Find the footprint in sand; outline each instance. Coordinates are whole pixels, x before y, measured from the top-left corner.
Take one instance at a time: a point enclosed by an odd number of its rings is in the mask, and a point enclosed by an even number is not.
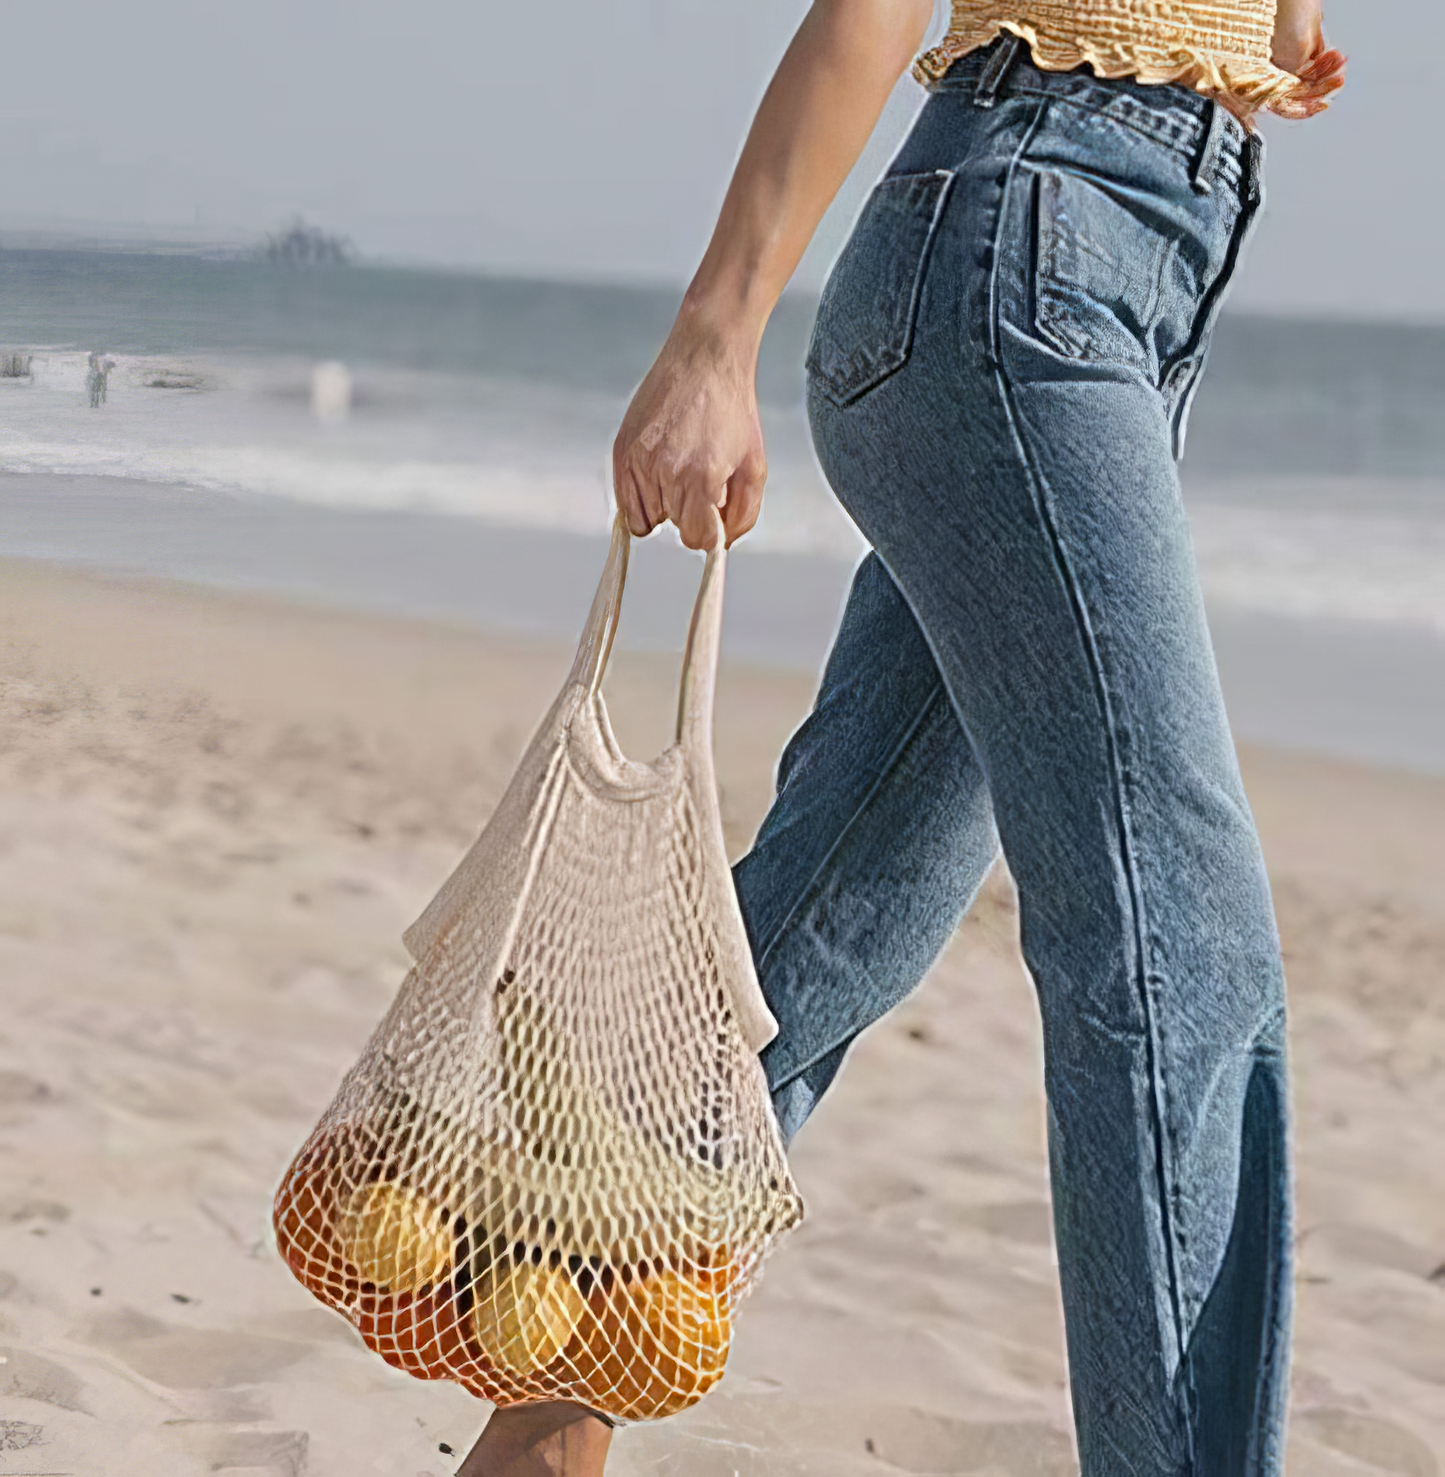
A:
[[[870,1452],[903,1472],[923,1474],[1006,1474],[1010,1477],[1063,1477],[1074,1470],[1072,1445],[1066,1433],[1038,1422],[967,1422],[913,1409],[883,1408],[871,1413],[865,1445]]]
[[[302,1431],[277,1432],[230,1432],[221,1434],[208,1443],[207,1455],[213,1473],[241,1469],[257,1474],[266,1473],[268,1477],[301,1477],[306,1470],[309,1445],[309,1433]]]
[[[0,1452],[20,1451],[40,1444],[45,1429],[37,1424],[16,1420],[0,1420]]]
[[[56,1095],[46,1083],[18,1071],[0,1070],[0,1127],[12,1128],[21,1126],[31,1121],[36,1111],[52,1105],[56,1102]]]
[[[2,1348],[0,1352],[0,1396],[28,1399],[80,1414],[90,1414],[84,1395],[86,1386],[77,1375],[60,1365],[35,1354],[16,1349]]]
[[[659,1429],[633,1428],[619,1445],[618,1477],[638,1477],[655,1471],[684,1472],[690,1477],[798,1477],[824,1471],[832,1477],[886,1477],[887,1473],[925,1474],[936,1477],[1069,1477],[1078,1471],[1069,1434],[1042,1422],[970,1422],[908,1407],[792,1401],[774,1396],[745,1396],[741,1398],[718,1398]]]
[[[132,1310],[120,1310],[92,1319],[77,1336],[81,1341],[105,1351],[145,1378],[168,1388],[183,1390],[215,1389],[268,1382],[275,1379],[281,1371],[305,1357],[310,1350],[303,1344],[224,1330],[196,1330],[174,1327]]]
[[[1324,1407],[1302,1412],[1294,1418],[1295,1430],[1325,1447],[1362,1463],[1368,1470],[1391,1474],[1395,1477],[1440,1477],[1440,1468],[1429,1447],[1417,1436],[1400,1426],[1380,1418],[1337,1407]]]
[[[0,1107],[36,1106],[53,1100],[54,1094],[47,1084],[24,1073],[7,1069],[0,1071]]]
[[[67,1220],[71,1213],[69,1207],[63,1204],[37,1197],[22,1196],[18,1197],[0,1197],[0,1222],[19,1224],[27,1222],[46,1222],[57,1224]]]

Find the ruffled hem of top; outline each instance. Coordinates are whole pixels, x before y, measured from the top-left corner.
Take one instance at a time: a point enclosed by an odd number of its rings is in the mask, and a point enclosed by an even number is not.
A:
[[[1291,104],[1301,84],[1299,77],[1253,57],[1222,54],[1180,45],[1154,57],[1131,54],[1133,48],[1113,56],[1087,44],[1082,38],[1065,41],[1044,35],[1027,23],[1004,20],[986,20],[975,26],[950,31],[940,44],[918,57],[912,75],[926,87],[936,86],[952,64],[961,57],[988,44],[1007,31],[1027,42],[1036,66],[1043,71],[1069,71],[1087,63],[1100,78],[1132,77],[1144,84],[1177,84],[1216,98],[1245,120],[1260,110],[1296,117]]]

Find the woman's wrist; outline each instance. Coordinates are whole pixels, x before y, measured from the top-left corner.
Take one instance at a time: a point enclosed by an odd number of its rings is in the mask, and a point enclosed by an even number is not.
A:
[[[692,353],[748,367],[749,373],[755,365],[763,331],[772,305],[765,308],[737,294],[700,290],[691,286],[684,297],[670,336],[677,343],[687,345]]]

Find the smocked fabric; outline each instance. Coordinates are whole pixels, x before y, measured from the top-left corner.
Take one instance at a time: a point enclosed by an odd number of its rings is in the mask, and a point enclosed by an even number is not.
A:
[[[1040,70],[1065,72],[1086,64],[1100,77],[1132,77],[1143,83],[1175,83],[1221,99],[1242,115],[1262,109],[1287,113],[1300,79],[1272,64],[1271,49],[1276,0],[1062,0],[953,0],[951,24],[943,41],[917,59],[913,73],[926,87],[937,83],[957,59],[1009,32],[1026,41]]]

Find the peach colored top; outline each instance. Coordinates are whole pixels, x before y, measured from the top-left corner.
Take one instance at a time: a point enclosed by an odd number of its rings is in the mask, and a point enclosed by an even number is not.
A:
[[[1287,113],[1299,79],[1275,66],[1270,59],[1276,0],[952,0],[952,20],[944,41],[917,59],[914,75],[926,85],[936,82],[959,57],[989,43],[1006,30],[1028,42],[1036,65],[1044,71],[1066,71],[1086,63],[1102,77],[1132,76],[1144,83],[1174,82],[1219,98],[1235,112],[1246,115],[1262,108]]]

